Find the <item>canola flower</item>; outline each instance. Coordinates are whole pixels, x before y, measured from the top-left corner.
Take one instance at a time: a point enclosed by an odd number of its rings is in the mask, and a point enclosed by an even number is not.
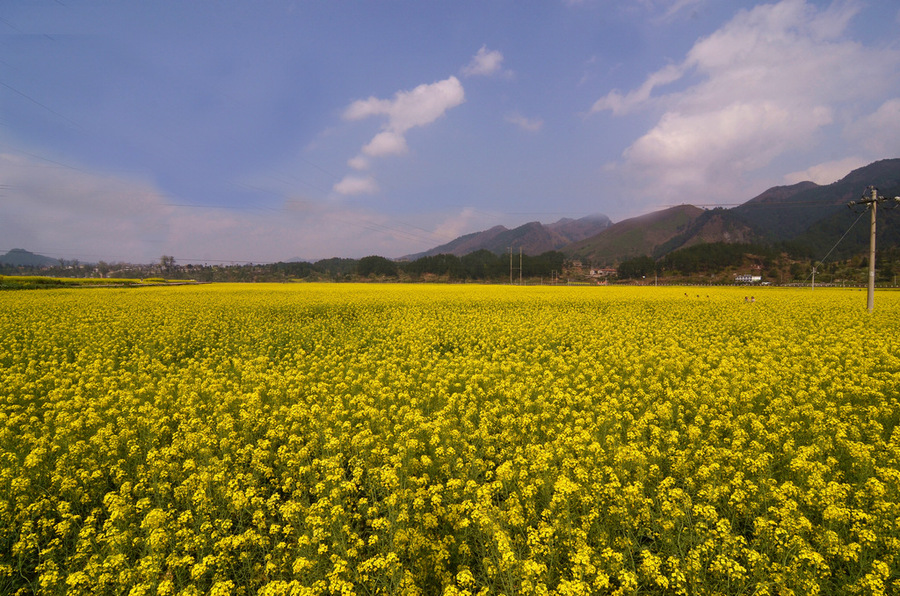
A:
[[[550,288],[310,284],[71,290],[0,294],[0,594],[450,594],[891,594],[900,589],[900,356],[900,293],[880,292],[876,313],[866,314],[858,291],[771,289],[744,304],[744,289],[714,288],[687,295],[678,288]]]

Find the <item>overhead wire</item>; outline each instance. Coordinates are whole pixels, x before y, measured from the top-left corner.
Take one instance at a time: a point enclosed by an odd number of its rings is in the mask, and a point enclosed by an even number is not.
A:
[[[835,244],[828,252],[823,259],[819,261],[820,265],[824,265],[825,262],[830,255],[844,239],[849,233],[856,224],[862,217],[866,211],[862,211],[856,219],[848,228],[841,237]],[[813,273],[811,271],[804,282],[810,279]],[[813,269],[817,269],[814,266]]]
[[[46,105],[36,100],[36,99],[4,82],[0,81],[0,86],[4,87],[25,98],[42,108],[60,118],[79,129],[84,130],[82,126],[76,122]]]

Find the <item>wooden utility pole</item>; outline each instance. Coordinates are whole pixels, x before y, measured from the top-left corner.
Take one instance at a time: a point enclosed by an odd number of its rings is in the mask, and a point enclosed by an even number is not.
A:
[[[870,235],[870,245],[868,269],[867,309],[869,313],[873,313],[874,307],[875,269],[876,245],[876,215],[878,203],[888,200],[887,198],[878,195],[878,191],[876,187],[870,185],[864,195],[859,200],[849,203],[849,206],[861,205],[866,205],[871,212]],[[900,203],[900,197],[893,197],[893,201]]]
[[[870,230],[870,247],[868,267],[867,309],[870,314],[874,309],[874,298],[875,278],[876,274],[875,270],[876,248],[876,216],[878,200],[876,187],[871,187],[870,211],[871,215]]]
[[[510,262],[510,285],[514,285],[514,278],[513,273],[516,268],[513,265],[513,251],[511,245],[508,249]],[[522,253],[523,249],[520,246],[519,263],[518,269],[519,273],[519,285],[522,285],[522,257]]]
[[[523,266],[523,251],[522,247],[520,247],[519,264],[519,285],[522,285]]]

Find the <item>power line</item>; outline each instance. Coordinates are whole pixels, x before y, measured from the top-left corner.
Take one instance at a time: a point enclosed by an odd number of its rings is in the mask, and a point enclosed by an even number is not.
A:
[[[856,224],[862,217],[865,212],[863,210],[857,218],[848,228],[842,236],[828,252],[819,262],[820,265],[824,265],[825,262],[830,255],[849,233]],[[812,276],[813,282],[813,286],[817,267],[813,266],[811,274],[807,276],[805,281],[810,279],[810,276]]]
[[[846,231],[832,248],[828,252],[825,256],[820,262],[824,263],[830,255],[835,249],[838,245],[847,235],[850,231],[861,218],[864,213],[863,211]]]
[[[34,98],[5,83],[0,80],[0,85],[8,89],[30,101],[69,123],[79,129],[84,131],[84,129],[81,125],[46,105],[38,101]]]
[[[797,205],[814,206],[832,206],[839,207],[840,203],[816,201],[803,201],[755,202],[750,201],[742,203],[709,203],[705,204],[687,203],[674,204],[664,205],[664,208],[669,208],[681,206],[691,206],[700,208],[737,207],[762,207],[775,208],[783,206],[793,206]]]
[[[91,174],[89,171],[79,167],[68,164],[26,151],[12,147],[6,144],[3,144],[4,147],[11,152],[21,154],[65,168],[84,173]]]

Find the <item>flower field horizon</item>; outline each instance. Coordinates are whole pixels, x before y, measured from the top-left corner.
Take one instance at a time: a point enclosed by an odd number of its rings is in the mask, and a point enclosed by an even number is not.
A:
[[[900,589],[900,292],[880,291],[871,315],[859,290],[704,287],[543,287],[370,284],[226,284],[197,286],[0,292],[0,594],[425,594],[891,594]]]

